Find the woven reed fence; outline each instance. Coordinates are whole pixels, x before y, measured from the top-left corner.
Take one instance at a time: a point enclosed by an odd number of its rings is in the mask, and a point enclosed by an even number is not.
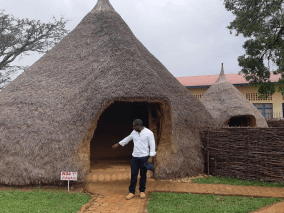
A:
[[[270,119],[266,120],[269,127],[284,127],[284,120],[282,117],[281,119],[277,118],[278,119]]]
[[[267,128],[227,127],[229,128],[215,129],[210,129],[201,133],[202,142],[204,149],[205,169],[206,173],[216,176],[237,178],[239,174],[240,179],[250,179],[277,182],[282,182],[284,174],[284,128],[271,127]]]

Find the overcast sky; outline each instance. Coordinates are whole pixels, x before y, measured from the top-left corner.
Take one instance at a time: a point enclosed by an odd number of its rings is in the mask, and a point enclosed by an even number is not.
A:
[[[246,40],[241,34],[236,38],[234,30],[232,35],[226,27],[235,19],[233,14],[225,9],[224,0],[109,0],[112,5],[128,25],[134,34],[155,57],[176,77],[204,75],[214,75],[220,73],[221,63],[224,63],[225,74],[236,73],[241,69],[238,65],[237,57],[246,53],[242,46]],[[66,27],[69,30],[73,30],[79,23],[87,13],[91,11],[96,4],[98,0],[0,0],[0,8],[5,9],[6,13],[12,14],[16,17],[40,20],[48,23],[54,15],[57,19],[62,15],[67,19],[71,20]],[[37,61],[43,55],[34,54],[33,55],[24,57],[20,60],[16,60],[13,64],[24,65],[31,65]],[[272,65],[271,69],[276,69]]]

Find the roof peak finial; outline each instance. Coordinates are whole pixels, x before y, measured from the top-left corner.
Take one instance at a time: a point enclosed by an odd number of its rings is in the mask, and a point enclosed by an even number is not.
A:
[[[225,76],[224,73],[223,63],[222,62],[221,73],[220,71],[220,76]]]
[[[94,12],[102,10],[104,11],[109,10],[114,11],[114,9],[110,3],[109,0],[98,0],[96,6],[94,8],[91,12],[92,13],[96,13]]]
[[[223,63],[220,64],[222,64],[221,69],[221,73],[220,71],[219,77],[216,82],[225,81],[226,79],[224,72]]]

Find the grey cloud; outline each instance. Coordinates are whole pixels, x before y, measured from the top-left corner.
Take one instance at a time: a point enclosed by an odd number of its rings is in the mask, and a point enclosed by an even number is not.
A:
[[[174,3],[168,0],[166,4],[160,0],[155,3],[148,0],[109,0],[115,9],[122,17],[135,35],[155,57],[159,59],[175,77],[215,74],[219,74],[221,67],[221,63],[224,63],[225,73],[237,73],[241,68],[238,66],[237,57],[246,53],[242,47],[245,40],[242,36],[235,37],[234,33],[231,35],[226,27],[235,19],[232,13],[226,10],[222,0],[204,0],[178,1]],[[70,30],[74,29],[82,19],[96,4],[97,0],[29,0],[0,0],[1,8],[17,17],[34,19],[38,19],[48,22],[52,16],[59,17],[63,14],[65,18],[73,20],[66,26]],[[25,57],[20,61],[17,60],[14,64],[27,65],[31,65],[42,56],[35,54],[29,57]]]

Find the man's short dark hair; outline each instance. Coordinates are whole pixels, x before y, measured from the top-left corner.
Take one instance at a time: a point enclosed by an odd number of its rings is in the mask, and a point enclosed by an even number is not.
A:
[[[143,121],[140,119],[136,119],[132,122],[135,124],[137,124],[143,126]]]

